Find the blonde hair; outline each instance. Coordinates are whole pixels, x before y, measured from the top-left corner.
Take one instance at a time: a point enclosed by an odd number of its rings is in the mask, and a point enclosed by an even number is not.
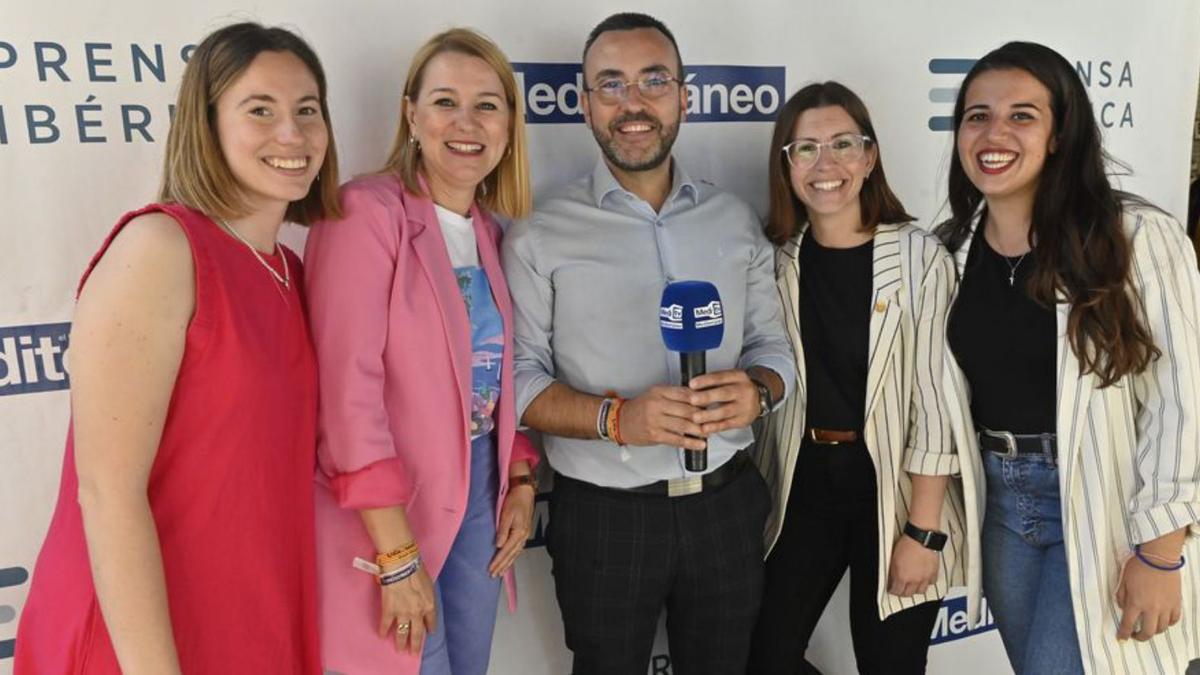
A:
[[[423,195],[419,177],[420,168],[419,149],[412,141],[412,132],[407,113],[409,102],[415,102],[421,87],[425,68],[434,56],[448,51],[481,58],[494,70],[500,79],[511,116],[507,151],[497,166],[480,184],[476,200],[483,209],[511,218],[518,218],[528,215],[532,208],[532,193],[529,175],[524,113],[513,69],[508,59],[494,42],[477,31],[466,28],[453,28],[433,36],[419,49],[412,60],[406,80],[397,133],[382,172],[397,174],[406,189],[413,194]]]
[[[289,204],[285,219],[305,226],[319,219],[339,217],[337,156],[326,98],[327,90],[324,72],[315,53],[303,39],[284,29],[247,22],[227,26],[208,35],[194,50],[184,72],[166,146],[160,201],[179,203],[218,218],[233,218],[245,215],[250,210],[241,187],[230,169],[221,149],[216,130],[216,101],[241,75],[259,54],[266,51],[292,53],[306,65],[317,82],[321,109],[326,126],[330,128],[328,144],[320,171],[305,197]]]

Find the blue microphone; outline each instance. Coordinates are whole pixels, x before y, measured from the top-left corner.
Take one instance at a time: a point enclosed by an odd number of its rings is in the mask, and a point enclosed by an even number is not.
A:
[[[691,379],[706,372],[706,351],[718,348],[723,338],[724,327],[723,308],[717,288],[713,284],[703,281],[680,281],[668,284],[663,291],[659,313],[659,321],[664,343],[668,350],[680,353],[681,384],[686,387]],[[699,472],[707,469],[707,451],[685,449],[685,466],[688,471]]]

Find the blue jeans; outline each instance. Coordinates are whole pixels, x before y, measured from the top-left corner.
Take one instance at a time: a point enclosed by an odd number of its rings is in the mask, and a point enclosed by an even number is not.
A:
[[[983,577],[984,591],[1011,664],[1017,675],[1071,675],[1084,673],[1075,625],[1062,529],[1059,474],[1053,459],[1043,455],[1021,455],[1012,459],[984,451],[984,463],[987,485],[987,502],[982,535]]]
[[[498,483],[496,451],[492,436],[486,435],[473,440],[470,484],[465,515],[448,557],[435,583],[437,626],[427,637],[422,656],[421,675],[485,675],[487,671],[502,579],[489,577],[487,568],[496,551],[496,505]]]

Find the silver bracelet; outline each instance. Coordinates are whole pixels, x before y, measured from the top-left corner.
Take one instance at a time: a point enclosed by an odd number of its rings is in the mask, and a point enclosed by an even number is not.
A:
[[[596,423],[596,430],[600,439],[607,441],[611,440],[607,432],[607,425],[606,423],[608,414],[614,402],[614,398],[605,398],[602,402],[599,411]]]

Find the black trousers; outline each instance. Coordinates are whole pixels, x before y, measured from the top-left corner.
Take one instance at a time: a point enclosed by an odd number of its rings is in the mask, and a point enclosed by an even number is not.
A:
[[[643,495],[603,488],[556,474],[550,501],[550,521],[547,539],[567,646],[574,653],[573,675],[646,675],[660,614],[665,606],[672,675],[730,675],[744,672],[752,629],[761,598],[763,567],[762,534],[771,501],[764,480],[749,462],[733,480],[715,490],[682,497]]]
[[[806,440],[799,451],[783,529],[766,563],[763,603],[754,633],[748,674],[820,674],[804,656],[814,629],[847,567],[850,573],[850,617],[852,640],[860,674],[901,675],[924,673],[929,642],[940,603],[929,601],[890,616],[886,621],[880,621],[876,598],[879,552],[874,467],[864,444],[821,445]]]

